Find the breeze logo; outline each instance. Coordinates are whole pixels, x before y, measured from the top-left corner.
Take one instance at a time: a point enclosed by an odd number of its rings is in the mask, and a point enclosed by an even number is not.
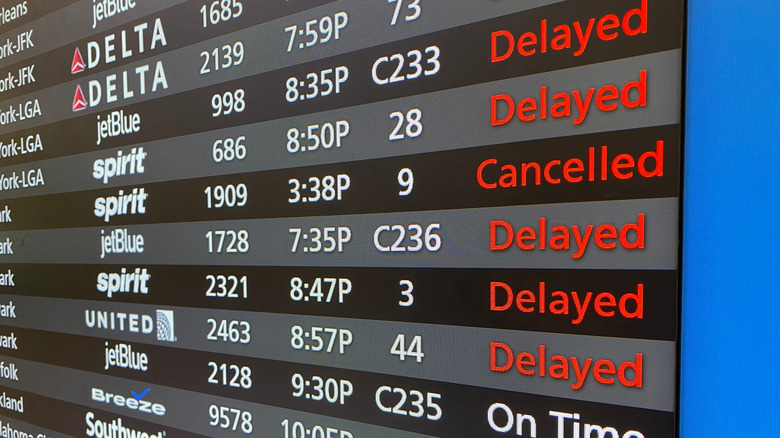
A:
[[[107,392],[100,388],[93,387],[91,390],[91,397],[93,401],[125,408],[142,413],[153,414],[157,416],[164,416],[167,410],[163,404],[149,401],[145,397],[151,390],[148,388],[138,393],[131,391],[129,397],[118,394]]]
[[[73,102],[72,107],[73,112],[81,111],[87,108],[87,103],[84,94],[80,85],[78,85],[75,93]]]
[[[71,69],[71,74],[75,74],[83,72],[85,70],[86,66],[79,48],[76,47],[73,59]]]
[[[165,342],[176,342],[176,339],[174,329],[174,312],[171,310],[156,310],[157,340]]]

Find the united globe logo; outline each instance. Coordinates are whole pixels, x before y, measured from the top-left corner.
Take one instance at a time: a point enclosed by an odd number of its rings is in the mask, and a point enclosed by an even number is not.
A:
[[[176,342],[174,327],[174,312],[171,310],[161,310],[157,309],[156,314],[157,340],[165,342]]]

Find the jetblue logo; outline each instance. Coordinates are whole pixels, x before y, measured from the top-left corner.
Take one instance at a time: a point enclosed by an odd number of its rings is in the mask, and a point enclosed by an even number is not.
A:
[[[128,11],[136,6],[135,0],[93,0],[93,21],[92,28],[94,29],[97,27],[98,23],[107,18],[111,18],[112,17]]]
[[[147,372],[149,360],[146,353],[134,351],[131,345],[122,343],[111,346],[106,341],[105,356],[105,364],[104,369],[107,370],[111,367],[115,367]],[[3,363],[0,363],[1,368]]]

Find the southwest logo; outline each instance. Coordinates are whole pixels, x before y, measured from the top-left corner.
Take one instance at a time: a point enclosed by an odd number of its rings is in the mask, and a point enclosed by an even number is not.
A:
[[[86,65],[81,54],[79,49],[76,47],[73,59],[71,69],[71,74],[76,74],[81,72],[85,70]]]
[[[80,85],[77,85],[77,87],[74,98],[72,106],[72,110],[75,112],[83,110],[87,107],[86,101]]]

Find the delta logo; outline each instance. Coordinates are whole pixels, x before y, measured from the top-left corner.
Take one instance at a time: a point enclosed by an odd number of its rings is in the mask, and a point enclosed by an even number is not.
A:
[[[139,55],[144,54],[165,48],[168,44],[162,20],[157,18],[152,21],[145,22],[108,34],[101,38],[87,42],[84,57],[79,47],[75,47],[71,68],[71,73],[76,74],[99,67],[101,65],[107,65]]]
[[[78,47],[75,50],[75,51],[71,67],[71,74],[75,74],[83,72],[86,68],[86,65],[80,51]]]
[[[81,111],[87,108],[87,103],[84,94],[80,85],[77,85],[75,95],[73,100],[72,107],[73,112]]]
[[[118,74],[109,74],[103,81],[96,79],[90,80],[88,84],[88,96],[84,91],[79,83],[76,88],[72,108],[74,112],[80,111],[88,107],[93,108],[104,103],[113,103],[123,100],[131,99],[135,97],[167,90],[169,86],[162,61],[158,61],[152,65],[148,64],[140,66],[130,70],[126,70]]]
[[[101,39],[87,42],[86,51],[82,53],[79,47],[75,48],[70,68],[73,75],[104,66],[139,55],[147,55],[168,45],[162,21],[158,17],[155,20],[138,24],[130,28],[106,35]],[[112,103],[169,89],[163,61],[157,61],[134,67],[128,67],[116,73],[90,80],[85,88],[77,84],[72,107],[74,112],[81,111],[105,103]]]

